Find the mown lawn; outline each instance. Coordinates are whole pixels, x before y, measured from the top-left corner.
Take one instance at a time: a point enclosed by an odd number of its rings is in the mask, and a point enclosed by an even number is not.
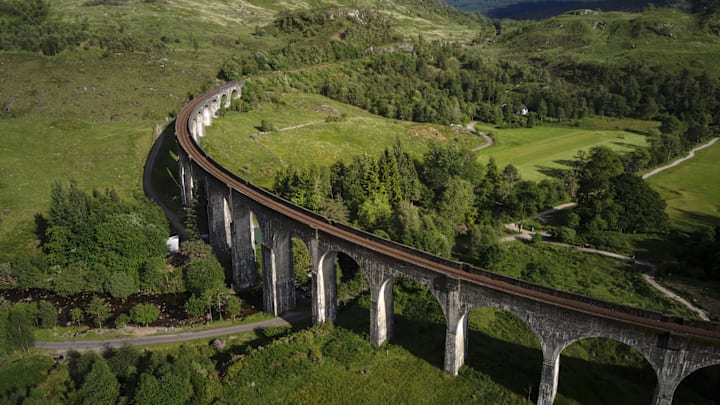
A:
[[[520,128],[500,129],[485,125],[476,125],[477,129],[492,135],[495,140],[496,145],[478,152],[478,158],[481,163],[486,164],[490,157],[494,157],[500,169],[509,163],[516,166],[523,179],[538,181],[548,177],[556,176],[559,170],[567,170],[569,164],[580,150],[586,151],[595,146],[603,145],[619,151],[628,151],[637,146],[645,146],[647,137],[632,132],[613,130],[593,130],[577,128],[551,127]]]
[[[694,158],[687,161],[674,168],[669,169],[647,179],[654,189],[658,191],[667,203],[667,212],[670,218],[670,225],[685,231],[693,231],[704,227],[720,225],[720,169],[717,164],[720,160],[720,144],[716,143],[712,146],[698,152]]]

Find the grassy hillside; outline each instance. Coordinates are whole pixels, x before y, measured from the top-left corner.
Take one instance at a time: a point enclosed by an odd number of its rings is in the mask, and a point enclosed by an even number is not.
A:
[[[81,188],[88,190],[114,187],[121,195],[128,196],[142,191],[141,185],[142,171],[148,151],[156,138],[153,123],[149,121],[91,123],[70,119],[49,120],[45,119],[30,120],[14,119],[0,120],[0,131],[3,135],[3,141],[0,145],[0,206],[4,210],[0,230],[0,253],[7,254],[33,248],[36,242],[34,215],[45,211],[49,203],[51,185],[55,182],[67,183],[70,179],[76,180]]]
[[[720,171],[717,167],[717,163],[720,159],[720,147],[716,144],[705,150],[698,152],[695,157],[679,166],[660,173],[647,180],[662,196],[668,205],[667,210],[673,227],[686,231],[693,231],[704,227],[720,225]]]
[[[352,156],[364,153],[375,156],[391,145],[399,138],[407,151],[419,158],[430,141],[447,141],[470,147],[482,145],[485,141],[477,136],[454,131],[452,127],[392,120],[373,115],[357,108],[339,103],[322,96],[293,93],[277,94],[277,102],[264,103],[258,108],[249,113],[229,113],[224,117],[216,120],[206,131],[207,136],[201,139],[201,145],[220,163],[262,186],[271,187],[276,171],[284,166],[306,167],[310,165],[327,166],[341,159],[350,160]],[[259,127],[263,120],[271,121],[278,131],[260,134]]]
[[[422,29],[427,38],[469,39],[473,37],[478,23],[449,8],[428,9],[411,0],[389,3],[378,1],[351,2],[295,1],[282,2],[256,1],[229,2],[217,0],[202,3],[186,0],[169,2],[52,0],[49,19],[83,23],[91,37],[79,47],[53,56],[15,50],[0,50],[0,127],[5,137],[0,167],[0,210],[6,210],[0,229],[0,255],[13,255],[19,251],[32,251],[35,244],[33,216],[48,209],[50,183],[75,179],[84,189],[114,187],[124,194],[141,193],[140,177],[145,158],[152,144],[155,125],[165,126],[190,98],[218,84],[216,77],[224,60],[235,54],[251,54],[259,50],[282,46],[288,38],[254,35],[257,28],[268,25],[282,10],[318,7],[358,7],[377,8],[398,21],[397,28],[402,35],[413,36]],[[60,129],[52,125],[63,121]]]
[[[543,57],[550,61],[554,58],[573,58],[598,62],[635,60],[652,61],[673,66],[684,65],[692,59],[692,65],[713,72],[717,72],[716,56],[720,43],[720,39],[707,22],[708,17],[685,13],[671,9],[658,9],[642,13],[583,11],[567,13],[541,21],[502,22],[502,35],[497,39],[500,44],[518,53],[521,57],[530,54]]]

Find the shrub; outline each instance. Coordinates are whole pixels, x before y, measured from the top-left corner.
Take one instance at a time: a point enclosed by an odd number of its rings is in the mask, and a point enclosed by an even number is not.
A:
[[[105,284],[105,291],[113,297],[116,298],[124,299],[137,291],[136,283],[132,276],[125,272],[114,272],[109,278]]]
[[[265,132],[272,132],[276,131],[274,125],[271,121],[267,120],[262,120],[261,122],[260,131]]]
[[[124,328],[129,323],[131,319],[129,315],[125,313],[121,313],[123,314],[118,315],[115,320],[115,327],[118,328]]]
[[[146,326],[151,323],[158,319],[160,315],[160,309],[156,306],[152,304],[138,304],[132,308],[130,312],[130,316],[134,323],[141,324]]]
[[[290,332],[292,326],[286,325],[281,326],[270,326],[263,329],[262,330],[263,335],[269,338],[274,338],[282,336]]]

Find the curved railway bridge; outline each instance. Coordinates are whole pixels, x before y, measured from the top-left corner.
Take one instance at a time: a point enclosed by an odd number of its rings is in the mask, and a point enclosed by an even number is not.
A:
[[[479,307],[495,307],[512,313],[522,320],[537,337],[542,347],[543,359],[537,404],[553,404],[558,384],[560,353],[573,342],[586,338],[601,337],[619,341],[639,351],[654,369],[658,378],[652,404],[671,404],[675,389],[685,377],[702,368],[720,364],[720,324],[686,319],[608,302],[562,291],[507,277],[435,256],[333,221],[295,205],[256,186],[231,172],[216,162],[199,147],[198,138],[205,135],[205,127],[211,125],[214,115],[222,106],[229,107],[231,99],[242,95],[244,81],[230,83],[200,95],[188,104],[177,117],[176,132],[183,203],[188,204],[195,185],[203,184],[206,192],[210,242],[218,253],[232,260],[234,286],[239,289],[263,283],[264,311],[278,315],[295,307],[291,237],[302,239],[308,248],[312,265],[312,313],[314,322],[334,321],[336,313],[335,265],[337,254],[342,253],[356,260],[369,282],[371,298],[370,321],[370,340],[377,346],[390,339],[393,333],[393,282],[400,277],[412,279],[427,288],[439,302],[446,320],[445,371],[455,376],[463,363],[467,345],[467,322],[469,311]],[[254,245],[252,215],[256,218],[264,239],[261,244],[263,280],[259,280]]]

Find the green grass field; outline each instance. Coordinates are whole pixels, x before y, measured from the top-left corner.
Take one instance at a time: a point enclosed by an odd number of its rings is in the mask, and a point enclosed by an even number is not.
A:
[[[552,127],[498,129],[487,125],[476,125],[477,129],[492,135],[495,140],[496,145],[478,152],[478,160],[485,165],[492,156],[496,161],[497,165],[501,168],[508,164],[516,166],[523,179],[539,181],[547,176],[553,176],[559,170],[568,170],[568,164],[581,149],[586,151],[595,146],[603,145],[619,151],[628,151],[637,146],[644,146],[646,142],[645,136],[626,131]]]
[[[636,266],[626,262],[602,256],[583,253],[577,250],[543,244],[531,245],[519,241],[503,245],[506,251],[500,262],[491,270],[507,275],[532,281],[555,288],[592,297],[665,313],[671,313],[690,318],[697,316],[682,305],[665,298],[658,292],[649,286],[641,277],[642,272],[647,271],[646,267]],[[534,272],[527,270],[534,265]]]
[[[647,179],[654,189],[658,191],[667,203],[667,210],[672,226],[687,231],[692,231],[704,227],[720,225],[720,170],[717,164],[720,160],[720,144],[716,144],[697,153],[695,157],[674,168],[669,169]]]
[[[148,151],[154,140],[154,130],[152,122],[108,122],[100,124],[91,124],[76,120],[0,120],[0,131],[3,135],[3,141],[0,145],[0,210],[4,210],[0,227],[0,252],[9,253],[32,249],[37,238],[34,234],[34,215],[46,211],[49,205],[51,185],[55,182],[66,183],[74,179],[83,190],[114,188],[126,198],[142,190],[142,172]]]
[[[262,186],[271,186],[275,171],[284,166],[305,167],[309,165],[328,166],[339,160],[351,160],[353,156],[364,154],[377,155],[399,138],[408,152],[419,159],[430,141],[451,141],[469,148],[483,144],[484,140],[479,136],[454,132],[452,128],[441,125],[421,124],[392,120],[373,115],[354,107],[342,104],[322,96],[296,93],[280,95],[283,104],[265,103],[255,111],[247,113],[228,113],[224,118],[214,120],[213,126],[206,128],[207,136],[201,139],[201,144],[212,157],[231,170]],[[259,135],[259,127],[262,120],[270,120],[278,131]],[[346,115],[339,122],[325,122],[326,117],[338,117],[341,113]],[[302,126],[294,129],[287,128]]]

